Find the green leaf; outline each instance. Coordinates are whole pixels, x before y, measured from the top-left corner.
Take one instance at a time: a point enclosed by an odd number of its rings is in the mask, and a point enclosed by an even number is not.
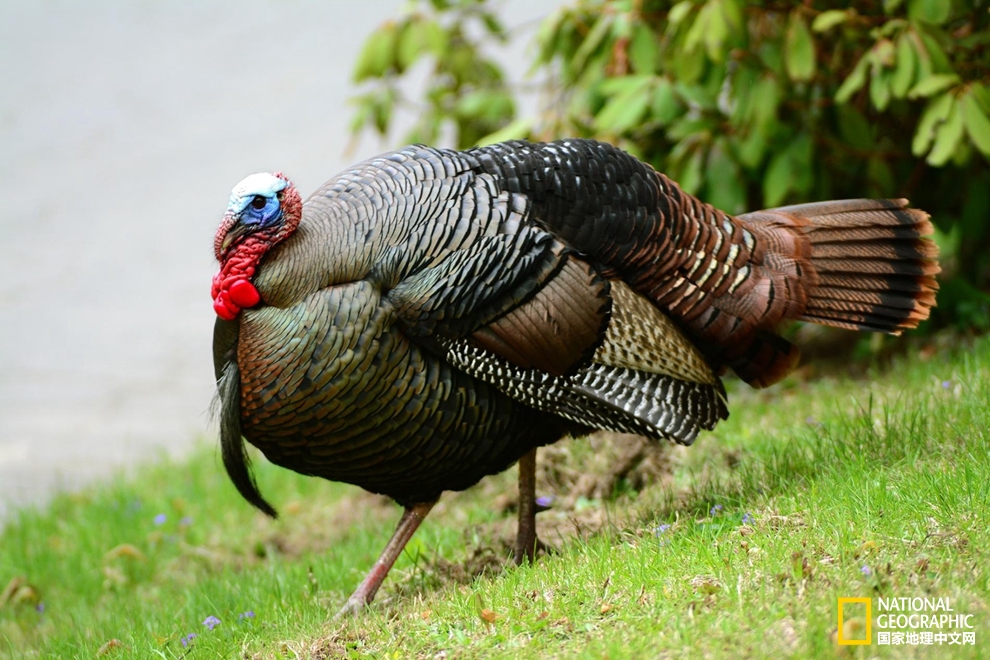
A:
[[[990,90],[986,86],[979,82],[972,82],[969,87],[969,91],[979,103],[984,112],[990,114]]]
[[[678,120],[670,125],[667,130],[667,137],[671,139],[683,142],[687,140],[693,139],[707,142],[715,125],[711,118],[707,117],[696,117],[689,114],[682,117]]]
[[[743,32],[745,29],[745,19],[743,11],[743,7],[746,3],[742,0],[721,0],[721,7],[725,17],[728,26],[731,32]]]
[[[867,71],[870,63],[870,56],[868,52],[862,56],[850,74],[846,78],[840,86],[836,93],[835,100],[838,103],[845,103],[865,84]]]
[[[350,132],[355,135],[359,133],[366,123],[371,123],[373,111],[372,101],[370,96],[359,96],[352,99],[351,102],[357,105],[357,109],[351,121],[350,127]]]
[[[596,130],[605,133],[620,133],[628,130],[641,123],[651,101],[650,78],[645,76],[639,76],[637,80],[621,93],[613,96],[596,116],[594,120],[594,126]]]
[[[707,54],[712,61],[718,63],[725,61],[727,54],[727,45],[729,33],[729,27],[726,16],[722,9],[722,0],[709,0],[705,8],[709,10],[709,17],[704,38]]]
[[[974,94],[970,91],[960,99],[962,117],[968,134],[972,143],[986,156],[990,156],[990,120],[984,112]]]
[[[383,76],[393,62],[397,38],[397,27],[394,22],[388,21],[368,37],[358,57],[352,77],[354,82],[360,82],[369,78],[375,78]]]
[[[703,150],[699,145],[695,145],[692,153],[679,176],[678,183],[682,189],[690,194],[697,194],[704,180],[703,173]]]
[[[745,181],[737,163],[731,157],[726,138],[719,138],[714,143],[709,153],[705,172],[706,176],[705,197],[706,201],[718,208],[733,214],[740,213],[745,210],[746,194]]]
[[[764,204],[768,209],[780,204],[792,186],[794,177],[794,170],[789,153],[785,150],[776,154],[771,160],[763,181],[763,190]]]
[[[963,119],[959,104],[955,98],[950,96],[952,102],[947,116],[937,131],[933,147],[926,160],[930,165],[941,166],[948,162],[955,152],[963,136],[964,130]]]
[[[787,148],[777,153],[771,160],[763,181],[764,203],[768,208],[779,205],[790,191],[807,192],[813,184],[812,158],[813,154],[813,146],[808,132],[802,132],[791,139]]]
[[[426,26],[418,17],[413,17],[400,27],[395,58],[399,74],[411,66],[424,50]]]
[[[871,100],[875,108],[882,111],[886,109],[891,98],[890,75],[886,69],[879,72],[875,71],[871,79],[869,88]]]
[[[672,6],[667,17],[668,22],[673,25],[677,25],[685,19],[690,11],[694,8],[694,3],[690,0],[683,0]]]
[[[948,0],[908,0],[908,16],[913,20],[918,20],[937,25],[942,25],[949,17],[952,3]]]
[[[480,17],[488,32],[491,35],[500,41],[506,40],[506,32],[504,27],[501,23],[496,15],[490,12],[483,12]]]
[[[511,116],[514,104],[512,98],[502,90],[494,90],[480,89],[463,94],[456,102],[453,114],[458,118],[467,120],[476,119],[497,122]]]
[[[906,34],[901,34],[897,42],[895,66],[891,79],[891,91],[895,98],[904,98],[915,77],[915,71],[917,58],[913,44]]]
[[[934,99],[930,100],[919,121],[912,143],[912,155],[920,156],[928,151],[930,147],[935,134],[935,130],[940,122],[945,119],[953,104],[953,96],[947,92]]]
[[[811,34],[803,16],[796,11],[792,11],[790,17],[785,40],[785,64],[789,77],[795,81],[807,81],[813,77],[815,70],[815,50]]]
[[[684,39],[683,48],[686,52],[695,52],[696,48],[703,40],[708,30],[708,24],[711,14],[711,2],[704,4],[698,13],[686,34]]]
[[[912,87],[908,93],[908,98],[930,97],[943,91],[956,84],[960,81],[959,76],[953,73],[941,73],[937,74],[932,74],[920,80]]]
[[[538,55],[536,59],[536,64],[549,63],[558,54],[562,54],[560,40],[565,19],[569,18],[568,14],[564,8],[560,8],[553,14],[541,22],[535,40],[538,45]]]
[[[701,76],[705,69],[706,60],[704,52],[700,49],[691,51],[681,48],[676,48],[672,54],[668,64],[669,69],[675,79],[683,82],[692,83],[698,80]]]
[[[813,142],[808,132],[801,132],[796,138],[792,139],[788,148],[790,152],[795,171],[794,188],[799,193],[807,193],[814,183],[814,173],[812,165],[813,153]]]
[[[812,30],[815,32],[825,32],[838,25],[845,22],[849,17],[849,10],[842,10],[834,9],[825,11],[816,16],[812,24]]]
[[[915,79],[920,80],[930,76],[934,71],[934,67],[931,56],[923,40],[917,31],[913,29],[905,33],[908,39],[910,39],[914,45],[914,49],[917,59],[917,71]]]
[[[446,52],[448,48],[449,37],[447,31],[437,22],[431,20],[424,23],[423,39],[428,50],[436,57],[442,57]]]
[[[675,93],[673,86],[665,77],[657,80],[653,93],[651,108],[651,117],[663,126],[668,124],[683,113],[684,107]]]
[[[613,15],[609,13],[602,13],[577,50],[572,59],[572,64],[575,70],[579,71],[583,70],[588,62],[593,56],[602,46],[610,31],[613,19]]]
[[[753,111],[753,104],[762,101],[754,96],[753,92],[758,79],[758,73],[752,66],[740,66],[728,76],[728,94],[723,96],[723,100],[727,99],[732,108],[728,115],[733,126],[743,126],[748,123]]]
[[[715,110],[717,105],[717,98],[710,89],[698,84],[685,84],[677,83],[675,87],[681,98],[685,100],[690,106],[706,110]]]
[[[629,45],[629,59],[635,73],[651,73],[655,72],[660,52],[657,37],[644,22],[636,23]]]
[[[761,162],[768,146],[766,126],[762,124],[756,124],[750,128],[747,134],[738,141],[737,148],[740,161],[746,169],[755,169]]]
[[[949,73],[954,70],[947,55],[937,39],[925,29],[919,29],[915,32],[920,38],[927,52],[930,59],[933,72],[944,73]]]
[[[879,26],[870,31],[871,35],[884,38],[890,39],[897,35],[904,33],[910,26],[910,22],[902,18],[892,18],[885,21]]]
[[[391,120],[395,104],[395,98],[393,93],[388,90],[379,96],[372,107],[372,114],[375,127],[379,134],[383,136],[387,134]]]
[[[752,92],[756,100],[753,104],[753,121],[760,124],[767,124],[775,121],[777,117],[777,111],[783,96],[780,83],[771,75],[766,75],[757,82]]]
[[[604,79],[597,87],[597,91],[604,97],[611,97],[632,92],[657,80],[653,75],[635,75],[621,76]]]

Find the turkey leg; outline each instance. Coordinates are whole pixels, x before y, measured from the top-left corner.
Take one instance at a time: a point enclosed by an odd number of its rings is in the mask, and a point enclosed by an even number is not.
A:
[[[519,495],[517,536],[515,545],[514,558],[517,565],[521,565],[525,559],[532,563],[537,550],[546,548],[539,540],[536,533],[536,477],[535,473],[537,450],[535,447],[518,460],[519,480]]]
[[[435,504],[437,500],[416,504],[410,507],[406,507],[394,533],[373,567],[362,582],[352,594],[344,606],[337,614],[335,618],[356,614],[372,601],[381,584],[410,539]]]

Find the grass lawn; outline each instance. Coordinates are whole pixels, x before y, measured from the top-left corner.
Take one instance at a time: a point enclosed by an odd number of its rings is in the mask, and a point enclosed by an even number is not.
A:
[[[0,658],[284,658],[307,657],[396,658],[893,657],[990,658],[990,337],[954,349],[932,350],[853,378],[795,376],[765,392],[730,387],[731,418],[690,448],[647,447],[635,439],[598,436],[562,442],[541,452],[539,494],[556,497],[552,509],[540,514],[541,536],[557,550],[530,567],[507,564],[514,525],[515,470],[493,477],[466,493],[446,495],[414,538],[368,612],[338,624],[331,617],[376,558],[400,514],[397,507],[353,488],[306,478],[256,461],[261,490],[283,512],[280,521],[268,521],[242,501],[228,482],[212,445],[181,462],[162,462],[124,479],[58,498],[42,511],[21,511],[0,534]],[[975,645],[877,645],[879,597],[943,598],[957,614],[971,614]],[[873,597],[872,646],[836,646],[838,597]],[[862,638],[867,622],[861,605],[848,606],[843,635]]]

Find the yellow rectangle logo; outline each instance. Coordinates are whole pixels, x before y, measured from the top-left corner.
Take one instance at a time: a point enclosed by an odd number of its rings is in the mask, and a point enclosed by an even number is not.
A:
[[[847,597],[845,598],[838,598],[838,620],[837,641],[839,645],[870,645],[872,642],[871,630],[872,620],[872,599],[868,597]],[[861,603],[865,605],[865,639],[846,639],[843,637],[845,625],[844,616],[844,606],[847,604],[857,604]]]

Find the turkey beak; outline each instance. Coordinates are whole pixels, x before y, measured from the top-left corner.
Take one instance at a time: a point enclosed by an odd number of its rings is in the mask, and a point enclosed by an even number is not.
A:
[[[243,223],[238,219],[230,228],[226,234],[221,244],[221,252],[226,253],[229,248],[241,237],[251,232],[253,228],[250,225]]]

